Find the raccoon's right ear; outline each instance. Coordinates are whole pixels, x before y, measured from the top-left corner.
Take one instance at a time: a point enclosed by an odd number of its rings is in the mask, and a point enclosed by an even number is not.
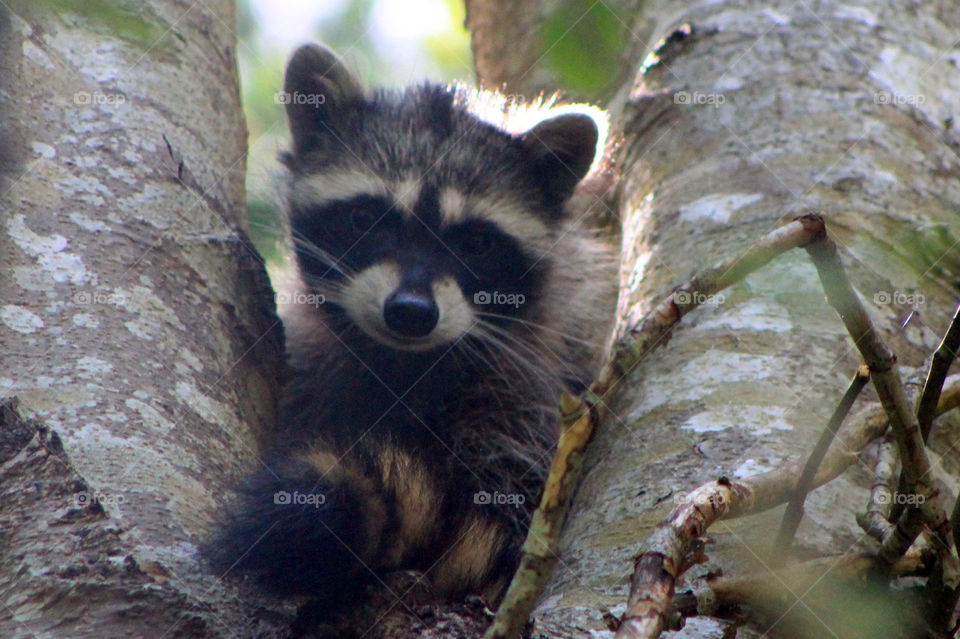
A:
[[[520,137],[526,152],[531,171],[550,201],[562,204],[572,195],[576,186],[587,174],[596,156],[599,133],[597,123],[589,114],[577,112],[568,112],[542,121]]]
[[[316,144],[317,137],[327,133],[330,120],[341,109],[356,101],[363,99],[363,90],[360,84],[338,56],[325,47],[315,44],[306,44],[296,50],[286,67],[284,83],[284,100],[296,155],[306,151]]]

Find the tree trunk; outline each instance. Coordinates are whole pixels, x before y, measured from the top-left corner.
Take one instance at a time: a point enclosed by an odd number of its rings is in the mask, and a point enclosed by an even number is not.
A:
[[[799,215],[821,211],[858,291],[908,374],[934,350],[957,304],[960,269],[960,166],[952,124],[960,90],[954,43],[960,20],[955,4],[945,0],[911,12],[894,2],[840,3],[689,3],[661,0],[616,9],[637,32],[656,24],[653,40],[671,37],[612,103],[613,129],[623,134],[617,156],[622,183],[623,263],[618,321],[621,332],[700,268],[741,253],[763,234]],[[563,535],[561,561],[536,612],[535,637],[611,636],[603,612],[623,613],[634,556],[654,525],[667,516],[683,493],[720,476],[746,477],[807,455],[861,361],[838,316],[826,303],[816,272],[803,251],[780,258],[685,318],[670,340],[630,375],[589,449],[582,482]],[[876,548],[857,526],[853,515],[865,509],[870,472],[859,466],[810,496],[795,548],[804,556]],[[754,517],[720,522],[711,529],[710,564],[696,572],[721,569],[728,575],[766,573],[781,508]],[[960,467],[946,426],[934,443],[947,478],[960,477]],[[722,636],[718,622],[700,621],[677,636]],[[829,616],[817,631],[831,637]],[[798,631],[787,619],[777,629]]]
[[[239,600],[233,586],[203,572],[195,549],[233,478],[254,465],[258,439],[270,437],[280,377],[282,333],[263,266],[247,236],[244,185],[246,131],[239,103],[232,1],[214,0],[201,5],[165,0],[133,5],[19,0],[0,8],[0,181],[2,234],[0,238],[0,394],[4,399],[0,423],[1,637],[282,636],[280,623],[266,610]]]

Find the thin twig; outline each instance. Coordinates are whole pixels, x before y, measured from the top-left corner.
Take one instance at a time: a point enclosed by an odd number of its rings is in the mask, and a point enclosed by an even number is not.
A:
[[[930,480],[930,466],[916,416],[908,400],[899,375],[895,357],[880,338],[848,279],[838,256],[835,244],[826,237],[823,241],[810,245],[807,250],[816,267],[829,303],[835,308],[864,360],[868,364],[877,394],[886,412],[899,447],[902,466],[909,490],[915,497],[920,520],[933,530],[947,548],[953,545],[946,528],[948,524],[946,513]],[[908,519],[906,514],[897,522],[902,541],[912,541],[920,529],[913,515]],[[887,553],[882,549],[880,556],[891,564],[900,556]],[[901,546],[884,544],[884,548],[891,552]]]
[[[562,432],[540,503],[533,516],[528,534],[522,549],[521,562],[491,625],[485,633],[484,638],[511,638],[517,636],[526,623],[538,596],[552,573],[558,557],[557,550],[560,530],[576,484],[583,453],[592,435],[596,417],[581,399],[565,394],[561,397]]]
[[[960,347],[960,306],[959,304],[950,325],[932,359],[929,371],[924,384],[917,410],[918,420],[924,441],[928,441],[930,432],[944,382],[950,367],[955,358]]]
[[[671,534],[663,532],[655,539],[653,534],[644,545],[643,551],[636,559],[627,609],[622,618],[618,639],[654,638],[659,636],[670,613],[673,589],[682,567],[692,564],[694,559],[683,553],[686,548],[690,554],[700,548],[692,536],[701,534],[717,517],[700,520],[701,514],[689,508],[688,504],[707,504],[712,515],[716,504],[726,508],[722,518],[727,519],[764,511],[787,501],[790,497],[804,466],[798,461],[776,470],[753,476],[735,483],[726,480],[724,487],[713,481],[688,494],[681,505],[658,527],[668,525],[673,529]],[[858,411],[845,423],[817,471],[813,484],[814,489],[835,479],[856,460],[860,451],[887,431],[888,423],[886,412],[880,404],[871,403]],[[936,414],[941,414],[954,407],[949,401],[952,394],[960,394],[960,375],[949,377]]]
[[[901,495],[910,501],[908,508],[898,519],[894,531],[883,541],[878,556],[889,566],[898,560],[910,547],[924,528],[928,528],[933,538],[932,547],[938,553],[934,574],[945,577],[928,580],[923,598],[935,605],[948,606],[949,610],[938,608],[928,610],[927,616],[935,632],[946,632],[960,591],[956,577],[960,572],[960,564],[954,551],[954,540],[947,515],[938,492],[932,483],[931,468],[917,415],[909,401],[899,374],[895,358],[882,342],[848,280],[832,241],[828,238],[806,248],[814,263],[830,304],[836,309],[864,359],[868,363],[877,394],[885,410],[898,445],[907,490]]]
[[[770,560],[772,567],[778,567],[784,564],[798,527],[804,512],[804,501],[811,488],[815,474],[838,430],[862,390],[869,380],[869,369],[865,366],[860,366],[854,376],[809,457],[793,494],[784,513],[778,535]]]
[[[560,406],[564,428],[540,504],[535,512],[522,552],[520,564],[491,625],[483,639],[513,639],[526,624],[534,605],[550,576],[557,559],[559,534],[579,478],[580,462],[608,400],[624,377],[653,349],[666,343],[670,334],[682,317],[710,296],[714,295],[770,262],[775,257],[825,236],[822,218],[815,216],[804,216],[770,233],[755,244],[741,258],[724,261],[698,275],[661,302],[637,325],[629,329],[618,339],[597,378],[580,399],[562,396]]]
[[[927,375],[924,381],[923,388],[917,402],[917,416],[924,442],[928,441],[935,416],[933,412],[938,405],[941,392],[945,377],[955,356],[960,338],[960,324],[957,319],[960,315],[960,304],[957,311],[937,350],[930,358],[930,363]],[[906,504],[895,503],[890,515],[890,522],[899,519],[902,515]],[[898,493],[905,495],[908,491],[906,477],[901,473],[897,489]]]
[[[676,580],[694,560],[700,543],[698,539],[714,521],[762,512],[790,500],[805,465],[798,461],[772,471],[736,481],[724,478],[701,486],[685,496],[683,502],[651,534],[635,561],[627,610],[624,614],[616,638],[621,639],[642,637],[651,638],[659,636],[669,615]],[[817,487],[834,479],[855,461],[860,450],[885,432],[888,424],[881,406],[872,404],[853,416],[829,448],[813,479],[812,487]]]
[[[761,510],[763,505],[777,503],[776,495],[789,495],[801,470],[791,475],[779,470],[736,483],[724,479],[694,490],[692,501],[677,508],[670,517],[656,528],[636,561],[627,608],[617,633],[618,638],[658,637],[668,619],[676,580],[690,562],[698,560],[699,538],[713,521],[721,517],[732,517]],[[886,419],[878,418],[876,436],[884,432],[887,420],[892,425],[900,450],[910,487],[925,499],[918,509],[922,520],[931,524],[944,544],[939,550],[941,560],[949,560],[951,539],[944,539],[946,516],[925,476],[930,468],[916,418],[910,409],[896,368],[896,358],[883,343],[847,279],[834,244],[827,236],[819,216],[808,216],[805,220],[812,225],[819,223],[822,232],[807,247],[830,303],[837,311],[870,370]],[[828,464],[824,465],[816,474],[814,485],[818,485]],[[879,556],[888,566],[899,557],[882,556],[882,548]]]

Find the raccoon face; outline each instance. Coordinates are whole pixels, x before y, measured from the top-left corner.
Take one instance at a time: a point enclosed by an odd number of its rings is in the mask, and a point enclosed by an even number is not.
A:
[[[565,223],[564,205],[594,159],[598,135],[594,119],[582,113],[567,113],[543,120],[524,133],[511,134],[472,115],[460,89],[426,85],[400,91],[368,95],[330,50],[308,44],[295,53],[286,70],[285,93],[294,149],[283,157],[290,171],[287,196],[300,273],[306,286],[325,295],[327,303],[374,341],[397,350],[422,351],[446,347],[469,334],[536,319],[537,306],[553,261],[564,257],[549,255]]]

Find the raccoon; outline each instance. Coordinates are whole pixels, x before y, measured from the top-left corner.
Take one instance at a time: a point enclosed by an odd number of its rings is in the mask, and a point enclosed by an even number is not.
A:
[[[475,593],[496,604],[514,568],[558,436],[557,399],[561,390],[583,391],[613,317],[616,265],[609,246],[581,225],[566,205],[598,155],[598,123],[594,116],[564,108],[530,111],[502,107],[493,97],[461,86],[426,85],[367,93],[336,55],[317,44],[298,48],[286,67],[284,89],[293,148],[280,157],[288,172],[284,187],[300,291],[323,304],[297,306],[284,317],[292,375],[281,401],[278,443],[265,460],[265,467],[242,482],[239,501],[206,551],[219,569],[251,575],[263,588],[283,596],[309,596],[320,606],[333,608],[388,572],[406,570],[421,572],[438,598],[451,600]]]

